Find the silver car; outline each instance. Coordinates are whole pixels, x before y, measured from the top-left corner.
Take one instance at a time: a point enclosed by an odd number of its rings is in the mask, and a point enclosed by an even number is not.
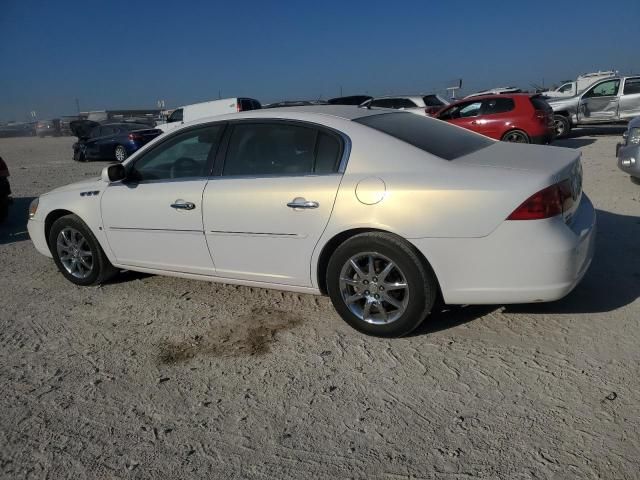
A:
[[[623,142],[616,145],[616,154],[619,168],[624,172],[629,174],[634,182],[640,183],[640,117],[637,117],[628,123],[628,128],[623,135]]]

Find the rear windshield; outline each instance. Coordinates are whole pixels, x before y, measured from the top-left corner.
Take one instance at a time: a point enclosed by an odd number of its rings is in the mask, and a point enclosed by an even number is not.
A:
[[[410,113],[386,113],[384,114],[363,117],[353,120],[355,121],[397,138],[431,154],[447,160],[453,160],[494,144],[492,140],[443,121],[420,116]]]
[[[434,107],[446,105],[435,95],[429,95],[422,98],[424,102],[427,107]]]
[[[539,97],[530,97],[530,100],[533,106],[536,110],[543,110],[541,111],[551,110],[550,106],[543,98]]]

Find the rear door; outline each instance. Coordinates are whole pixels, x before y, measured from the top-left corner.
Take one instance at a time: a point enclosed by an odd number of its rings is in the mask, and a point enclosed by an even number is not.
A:
[[[512,98],[500,97],[489,98],[482,101],[481,116],[476,119],[476,131],[495,139],[501,139],[504,132],[514,125],[513,124],[515,106],[515,102]]]
[[[630,119],[640,115],[640,77],[634,77],[630,78],[626,78],[624,82],[623,90],[619,105],[619,115],[620,119]]]
[[[620,79],[613,79],[600,82],[589,88],[582,96],[579,102],[577,115],[579,123],[600,123],[617,120],[618,118]]]
[[[312,285],[310,266],[312,253],[331,215],[335,198],[342,176],[340,167],[346,142],[341,135],[314,124],[274,120],[270,121],[241,121],[233,123],[226,137],[227,147],[225,156],[216,160],[214,175],[205,189],[203,200],[203,222],[208,244],[216,267],[216,275],[228,278],[308,287]]]

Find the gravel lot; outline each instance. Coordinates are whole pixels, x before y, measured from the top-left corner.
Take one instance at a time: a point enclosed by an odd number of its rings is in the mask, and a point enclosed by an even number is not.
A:
[[[0,139],[0,154],[9,164],[15,200],[9,221],[0,230],[0,478],[100,479],[125,478],[393,478],[610,479],[639,478],[640,466],[640,188],[615,167],[614,151],[622,129],[614,128],[584,133],[556,144],[582,149],[586,190],[598,210],[599,231],[596,257],[584,281],[566,299],[552,304],[455,308],[436,315],[412,337],[389,340],[366,337],[350,329],[334,312],[327,298],[124,272],[114,283],[94,288],[75,287],[58,273],[52,261],[38,254],[28,239],[24,223],[30,199],[54,187],[98,174],[104,163],[75,164],[71,159],[71,138]]]

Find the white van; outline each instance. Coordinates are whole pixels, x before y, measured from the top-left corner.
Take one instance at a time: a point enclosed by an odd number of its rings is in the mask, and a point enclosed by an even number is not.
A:
[[[229,98],[225,99],[203,102],[180,107],[173,111],[167,120],[167,123],[155,126],[164,131],[168,131],[181,125],[184,123],[211,116],[258,109],[262,108],[260,102],[254,99],[248,98]]]

